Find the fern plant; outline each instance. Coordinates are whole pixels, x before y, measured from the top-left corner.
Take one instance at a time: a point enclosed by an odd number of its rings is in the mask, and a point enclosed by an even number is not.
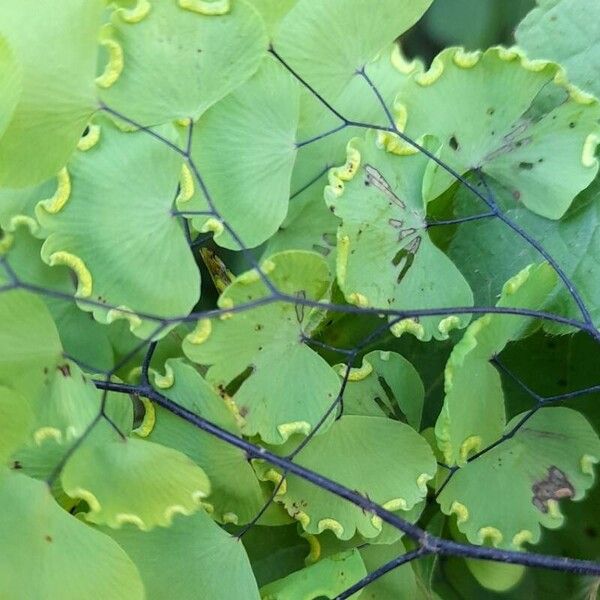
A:
[[[560,589],[564,598],[596,588],[600,572],[594,466],[600,459],[598,357],[600,338],[600,199],[596,147],[600,137],[597,22],[600,7],[578,0],[541,0],[516,29],[516,44],[471,51],[452,45],[426,64],[406,58],[396,40],[423,17],[431,0],[7,0],[0,4],[0,515],[0,595],[7,598],[206,599],[431,598],[543,597]]]

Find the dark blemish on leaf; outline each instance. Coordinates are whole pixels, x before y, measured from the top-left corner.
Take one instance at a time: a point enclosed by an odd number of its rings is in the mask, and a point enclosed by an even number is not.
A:
[[[295,303],[295,310],[298,323],[300,324],[304,321],[305,308],[304,304]],[[296,293],[296,297],[299,299],[306,300],[306,290],[301,290]]]
[[[44,374],[48,374],[48,367],[44,367],[43,372]]]
[[[576,124],[574,122],[570,122],[569,125],[570,128],[575,128]]]
[[[520,200],[521,196],[521,192],[518,190],[513,190],[513,192],[512,194],[515,200],[518,201]]]
[[[12,469],[17,470],[21,470],[23,467],[20,461],[16,460],[15,460],[12,465]]]
[[[450,147],[455,151],[459,149],[459,144],[457,139],[454,135],[450,137],[449,142]]]
[[[322,256],[327,257],[331,252],[331,248],[326,247],[318,244],[313,244],[311,248],[322,255]]]
[[[496,110],[492,107],[491,107],[487,109],[486,113],[491,116],[494,115],[495,111]]]
[[[589,526],[584,529],[584,533],[589,537],[593,539],[597,538],[597,531],[594,527],[590,526]]]
[[[533,169],[533,163],[529,162],[520,162],[519,164],[519,168],[523,170],[529,170]]]
[[[57,371],[58,369],[64,377],[70,377],[71,375],[70,366],[69,364],[65,364],[57,367]]]
[[[263,329],[263,325],[261,324],[257,324],[255,327],[255,331],[261,331]]]
[[[548,470],[548,474],[546,478],[533,484],[531,489],[533,495],[532,502],[537,509],[544,513],[548,513],[548,502],[551,500],[559,500],[565,498],[573,498],[575,494],[575,490],[573,486],[566,476],[565,473],[555,466],[551,466]]]
[[[82,137],[84,137],[88,135],[90,131],[90,129],[89,125],[87,126],[86,126],[82,134]]]
[[[53,540],[53,538],[49,535],[45,535],[45,538],[44,536],[45,541],[49,542],[50,544]]]
[[[243,406],[239,408],[239,413],[241,417],[245,417],[248,413],[248,408],[247,406]]]

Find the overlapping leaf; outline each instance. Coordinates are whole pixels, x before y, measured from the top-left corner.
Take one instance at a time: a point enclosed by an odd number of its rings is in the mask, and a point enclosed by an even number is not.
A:
[[[348,415],[337,420],[325,434],[314,437],[296,458],[295,462],[338,482],[392,511],[409,511],[425,497],[427,489],[426,482],[432,478],[436,470],[435,458],[427,442],[408,425],[382,417]],[[314,535],[330,529],[341,540],[350,540],[356,532],[368,539],[377,537],[383,529],[380,517],[368,513],[297,476],[289,475],[275,500],[283,504],[288,512],[299,521],[306,532]],[[277,481],[277,473],[259,466],[263,476]],[[283,454],[295,447],[300,440],[295,439],[279,450]]]
[[[98,50],[97,36],[101,23],[101,15],[104,4],[103,0],[65,0],[58,5],[50,0],[6,0],[0,7],[0,32],[3,61],[16,61],[20,75],[14,67],[2,68],[4,75],[0,75],[1,95],[8,106],[0,119],[0,184],[20,187],[41,182],[55,174],[66,162],[76,145],[89,117],[96,108],[94,83]],[[19,101],[15,107],[16,93]],[[10,122],[2,124],[8,118]]]
[[[0,577],[3,593],[12,598],[61,598],[72,600],[96,596],[105,598],[129,600],[145,598],[144,589],[137,569],[125,552],[110,538],[86,525],[65,511],[57,505],[46,484],[22,475],[4,472],[0,477],[0,499],[3,509],[0,515],[0,537],[11,551],[2,553],[0,560]]]
[[[249,561],[241,541],[225,532],[201,510],[190,517],[176,516],[169,528],[157,528],[149,532],[142,532],[129,524],[118,530],[105,530],[127,553],[138,567],[149,598],[164,598],[171,597],[183,600],[196,600],[200,592],[205,598],[237,598],[241,600],[259,600],[260,596]]]
[[[477,169],[509,188],[515,198],[531,210],[547,218],[558,219],[565,213],[575,196],[593,180],[598,170],[598,163],[594,154],[599,137],[598,121],[600,108],[595,99],[567,83],[563,72],[557,64],[541,61],[528,61],[518,50],[493,48],[483,53],[465,53],[461,48],[449,48],[437,56],[428,72],[416,75],[400,92],[395,111],[408,115],[406,133],[415,138],[428,133],[437,136],[442,143],[439,158],[459,173]],[[431,163],[424,188],[425,200],[433,200],[454,183],[455,177],[439,165]],[[564,94],[564,101],[541,115],[529,110],[541,90]]]
[[[531,318],[512,315],[488,314],[471,324],[462,339],[454,348],[445,369],[445,394],[444,404],[435,428],[437,442],[447,464],[464,464],[471,454],[480,450],[496,440],[501,434],[505,425],[505,412],[504,399],[499,372],[488,362],[510,342],[526,334],[534,324]],[[547,263],[537,266],[529,266],[506,283],[497,306],[535,310],[541,308],[557,282],[556,274]]]
[[[405,310],[469,306],[472,302],[472,294],[466,281],[448,257],[432,243],[429,237],[422,194],[423,175],[428,163],[424,155],[399,156],[375,146],[375,134],[369,133],[365,140],[355,139],[349,143],[346,165],[330,171],[330,184],[326,191],[326,201],[335,214],[342,219],[338,232],[337,280],[348,301],[356,305]],[[418,319],[403,319],[391,329],[398,335],[408,330],[421,340],[444,339],[451,329],[466,325],[469,317],[453,315]]]
[[[255,72],[266,50],[267,38],[262,20],[245,0],[223,0],[215,3],[184,0],[141,0],[132,8],[116,8],[109,23],[105,26],[103,40],[109,51],[109,60],[103,75],[98,80],[100,97],[111,107],[146,125],[164,123],[173,119],[198,118],[203,112],[241,84]]]
[[[521,227],[547,251],[560,266],[573,284],[597,327],[600,326],[600,215],[600,199],[598,182],[594,181],[576,200],[572,207],[560,221],[552,221],[533,214],[522,206],[511,207],[512,203],[507,194],[496,186],[491,188],[507,216]],[[520,239],[501,222],[491,219],[484,222],[466,224],[460,227],[449,246],[448,253],[458,265],[470,265],[465,274],[474,291],[477,304],[484,305],[491,304],[507,278],[530,263],[540,259],[540,254],[526,242]],[[582,315],[569,290],[563,285],[559,285],[547,299],[546,310],[562,316],[581,320]],[[546,320],[543,327],[551,333],[565,333],[573,330],[567,326]],[[462,202],[465,196],[458,196],[457,201]]]
[[[184,211],[204,211],[216,208],[221,219],[227,222],[246,247],[254,247],[268,239],[277,229],[286,215],[290,190],[290,179],[296,153],[295,139],[299,108],[297,83],[272,57],[266,57],[259,70],[251,79],[206,113],[193,130],[192,155],[206,186],[210,201],[206,197],[198,181],[188,172],[187,189],[178,202],[178,208]],[[199,232],[214,231],[217,244],[239,251],[241,243],[224,228],[222,221],[214,216],[192,216],[192,224]],[[223,153],[223,144],[226,139],[230,150]]]
[[[84,499],[90,509],[83,514],[89,522],[108,525],[116,529],[126,523],[133,523],[143,530],[149,530],[156,526],[169,526],[175,514],[189,515],[199,510],[201,501],[210,492],[210,484],[203,470],[182,453],[152,442],[132,438],[101,444],[85,444],[74,453],[65,466],[61,479],[65,491],[70,497]]]
[[[424,396],[423,385],[418,373],[411,363],[398,353],[392,352],[373,351],[364,356],[360,367],[350,369],[347,385],[344,392],[344,414],[352,414],[368,416],[384,416],[404,420],[418,431],[420,427]],[[345,365],[337,365],[338,372],[342,378],[346,371]]]
[[[244,524],[251,520],[263,506],[264,499],[258,480],[244,452],[196,428],[163,408],[152,406],[148,409],[147,418],[140,431],[147,439],[178,450],[186,454],[205,471],[211,483],[211,494],[203,503],[212,507],[212,516],[220,521]],[[223,391],[220,397],[193,367],[180,360],[170,360],[166,362],[167,377],[155,377],[155,385],[160,392],[181,406],[226,429],[232,433],[240,436],[240,428],[235,417],[241,420],[230,399]]]
[[[340,125],[340,120],[310,92],[303,87],[300,98],[300,118],[297,136],[300,144],[292,176],[292,193],[288,213],[280,228],[269,241],[265,255],[285,249],[306,249],[318,251],[331,260],[335,260],[335,233],[338,221],[328,209],[323,198],[323,190],[327,183],[326,172],[329,167],[344,162],[347,141],[357,135],[362,135],[363,128],[356,126],[348,126],[335,133],[326,134]],[[365,69],[386,106],[391,109],[397,94],[412,72],[423,69],[419,61],[407,61],[397,44],[392,44],[367,63]],[[385,110],[376,94],[366,81],[357,75],[352,79],[335,100],[335,108],[343,114],[363,123],[388,125]]]
[[[108,323],[120,318],[128,318],[132,332],[141,337],[149,337],[156,333],[157,322],[142,317],[146,315],[162,318],[179,316],[189,312],[199,297],[199,274],[180,225],[170,212],[182,169],[182,159],[163,144],[142,132],[124,133],[108,119],[102,119],[89,134],[96,143],[85,150],[78,151],[62,175],[62,182],[53,198],[39,204],[36,210],[41,223],[50,233],[42,249],[42,257],[49,265],[67,265],[74,270],[78,278],[78,296],[81,308],[92,312],[97,320]]]
[[[359,550],[350,550],[324,559],[301,570],[290,574],[261,588],[261,600],[311,600],[318,597],[333,598],[364,577],[367,572]],[[357,598],[359,594],[354,594],[349,598]]]
[[[599,97],[600,93],[597,76],[600,66],[600,39],[598,26],[600,14],[600,7],[595,3],[590,3],[583,0],[538,0],[537,5],[521,22],[515,32],[516,41],[527,53],[530,58],[551,60],[559,63],[565,68],[570,79],[577,85]]]
[[[519,550],[524,543],[538,543],[542,527],[555,528],[564,523],[558,502],[565,499],[580,500],[594,482],[593,466],[600,458],[600,439],[583,416],[573,409],[561,408],[543,408],[530,418],[515,436],[460,469],[439,496],[439,502],[444,514],[456,514],[458,527],[472,543],[480,544],[490,542],[499,547]],[[510,431],[523,415],[518,415],[507,425],[506,432]]]
[[[315,324],[323,315],[323,311],[314,312],[308,307],[287,302],[277,302],[232,313],[216,320],[204,319],[199,322],[196,331],[187,337],[183,347],[187,356],[196,363],[208,365],[207,380],[215,386],[225,388],[241,375],[241,384],[233,396],[233,400],[245,422],[242,430],[245,435],[259,435],[265,442],[277,444],[285,442],[292,433],[309,433],[333,404],[339,390],[339,380],[334,370],[312,349],[304,342],[304,336],[309,336]],[[315,252],[289,251],[274,255],[262,264],[261,270],[282,293],[310,301],[326,300],[330,284],[330,274],[325,260]],[[258,273],[253,270],[238,277],[219,298],[219,307],[226,309],[261,300],[271,295]],[[320,431],[325,431],[333,418],[332,414]]]

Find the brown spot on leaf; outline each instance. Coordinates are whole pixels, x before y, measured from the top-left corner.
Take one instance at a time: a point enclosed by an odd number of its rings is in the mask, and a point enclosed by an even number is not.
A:
[[[575,493],[575,489],[564,473],[556,466],[549,467],[547,477],[537,482],[532,485],[532,502],[537,509],[544,513],[548,513],[548,501],[574,497]]]
[[[70,377],[71,375],[70,365],[66,363],[67,364],[61,365],[60,364],[57,368],[61,373],[64,377]]]
[[[45,541],[49,542],[50,544],[53,540],[53,538],[49,535],[45,535],[45,538],[44,536]]]

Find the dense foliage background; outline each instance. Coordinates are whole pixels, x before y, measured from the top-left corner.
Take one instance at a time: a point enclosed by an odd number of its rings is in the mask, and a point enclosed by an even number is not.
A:
[[[327,598],[595,598],[600,584],[600,536],[595,465],[599,460],[600,199],[596,150],[600,135],[600,3],[578,0],[177,0],[5,0],[0,5],[0,501],[0,596],[8,598],[178,598],[296,600]]]

